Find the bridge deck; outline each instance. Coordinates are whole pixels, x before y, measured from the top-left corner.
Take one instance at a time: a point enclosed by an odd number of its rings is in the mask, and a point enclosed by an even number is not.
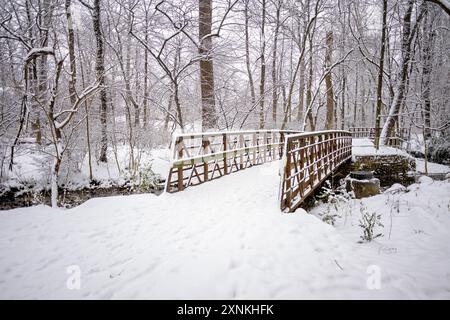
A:
[[[281,174],[280,191],[280,206],[282,210],[293,211],[331,174],[343,163],[351,158],[351,135],[350,131],[335,130],[308,132],[300,132],[277,130],[259,130],[257,131],[245,131],[187,134],[176,135],[172,148],[172,166],[168,175],[166,186],[166,192],[172,192],[181,191],[188,187],[204,183],[250,167],[277,160],[282,158],[283,174]]]

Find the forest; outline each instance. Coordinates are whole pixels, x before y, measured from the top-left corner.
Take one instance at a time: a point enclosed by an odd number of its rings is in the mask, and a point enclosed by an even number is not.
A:
[[[0,0],[0,253],[0,299],[128,299],[175,299],[169,303],[160,303],[165,319],[174,316],[221,316],[219,305],[229,300],[229,314],[245,314],[250,307],[264,317],[263,306],[274,305],[272,316],[284,319],[287,305],[298,315],[305,305],[280,304],[272,300],[315,299],[450,299],[450,0]],[[159,301],[146,309],[153,315]],[[245,301],[263,299],[261,304]]]
[[[16,186],[38,185],[57,194],[58,188],[76,185],[76,177],[83,173],[87,185],[102,181],[98,168],[113,169],[126,180],[141,177],[147,154],[154,149],[168,148],[175,133],[257,129],[272,129],[310,131],[364,127],[374,128],[376,145],[384,144],[399,130],[407,128],[411,152],[445,163],[449,158],[450,90],[450,3],[446,0],[423,1],[401,0],[182,0],[2,0],[0,19],[0,138],[1,180],[4,185]],[[31,159],[39,163],[38,176],[23,177],[23,169]]]

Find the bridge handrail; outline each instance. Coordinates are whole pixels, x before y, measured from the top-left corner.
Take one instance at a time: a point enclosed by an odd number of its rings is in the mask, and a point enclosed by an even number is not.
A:
[[[352,135],[352,132],[347,130],[324,130],[320,131],[305,132],[289,135],[290,140],[291,139],[294,139],[300,137],[308,137],[326,134],[335,133],[344,133],[350,135]]]
[[[324,131],[312,132],[289,135],[285,141],[283,156],[284,170],[281,178],[280,203],[281,209],[290,212],[294,211],[327,177],[343,163],[351,158],[352,146],[352,132],[343,130],[326,130]]]
[[[272,129],[270,130],[252,130],[232,131],[210,132],[192,133],[188,133],[176,134],[173,139],[171,154],[172,154],[172,160],[175,161],[181,159],[187,159],[193,157],[189,154],[186,158],[183,152],[179,152],[188,149],[195,149],[204,147],[204,141],[208,141],[208,146],[215,145],[221,145],[225,143],[224,141],[217,141],[215,142],[208,139],[213,138],[221,137],[225,140],[230,141],[230,137],[234,136],[236,138],[237,136],[252,135],[259,137],[260,134],[291,134],[298,133],[301,131],[287,130],[278,130]],[[197,145],[192,145],[192,144],[188,146],[183,142],[187,140],[188,141],[197,141]]]
[[[259,130],[238,130],[226,131],[228,130],[220,131],[205,132],[187,133],[180,133],[175,135],[175,138],[180,137],[192,137],[213,136],[221,136],[225,134],[230,135],[242,134],[261,133],[265,133],[263,132],[270,133],[268,132],[275,133],[281,132],[290,133],[298,133],[301,131],[295,130],[289,130],[267,129],[263,129]]]
[[[171,166],[165,188],[169,192],[180,191],[189,186],[199,184],[245,168],[281,158],[283,150],[285,136],[300,133],[300,131],[288,130],[254,130],[232,131],[189,133],[178,134],[174,136],[171,153],[172,157]]]

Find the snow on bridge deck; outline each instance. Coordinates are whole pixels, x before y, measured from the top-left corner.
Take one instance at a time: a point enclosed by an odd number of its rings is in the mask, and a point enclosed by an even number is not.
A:
[[[391,217],[394,221],[391,238],[381,238],[370,244],[357,244],[358,237],[359,200],[353,200],[351,210],[340,213],[345,216],[334,229],[312,214],[284,214],[280,213],[278,203],[279,165],[277,161],[235,173],[212,182],[174,194],[124,196],[93,199],[69,211],[41,206],[0,212],[0,298],[72,298],[99,299],[122,298],[247,299],[280,298],[399,298],[450,297],[450,243],[447,230],[450,225],[448,206],[449,182],[426,182],[412,187],[414,191],[398,195],[389,194],[376,196],[365,201],[365,205],[383,215],[385,225],[389,226],[389,210],[385,203],[396,200],[401,206],[398,216]],[[381,290],[370,290],[366,287],[368,266],[375,264],[381,268],[382,282]],[[80,290],[69,290],[66,285],[69,275],[66,268],[73,265],[80,267]],[[326,211],[323,206],[314,210]]]

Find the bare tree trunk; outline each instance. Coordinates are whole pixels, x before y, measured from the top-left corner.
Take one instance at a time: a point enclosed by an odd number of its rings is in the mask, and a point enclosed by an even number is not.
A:
[[[441,9],[445,11],[447,15],[449,15],[450,17],[450,2],[447,0],[424,0],[426,1],[434,3],[441,7]]]
[[[311,101],[312,103],[312,92],[313,70],[313,40],[311,35],[310,34],[309,45],[309,51],[310,49],[309,55],[308,76],[307,92],[306,97],[306,105],[308,106],[307,115],[309,122],[311,131],[315,131],[315,127],[313,118]]]
[[[255,105],[256,101],[256,97],[254,83],[251,68],[250,62],[249,37],[249,23],[248,8],[249,0],[245,0],[245,6],[244,10],[245,20],[245,47],[246,63],[246,67],[249,80],[250,93],[251,97],[251,104],[252,108]]]
[[[340,120],[340,125],[341,131],[345,129],[346,98],[347,88],[347,74],[344,66],[342,66],[341,69],[342,84],[341,93],[341,97]],[[346,48],[346,35],[347,33],[346,26],[348,22],[345,11],[341,10],[341,1],[338,1],[339,13],[339,17],[342,22],[342,37],[340,49],[342,56]],[[337,110],[337,105],[336,108]],[[337,127],[337,122],[336,125]]]
[[[100,94],[100,112],[101,134],[101,139],[100,154],[99,161],[107,163],[107,151],[108,147],[107,128],[107,95],[105,87],[105,78],[104,55],[104,48],[102,31],[101,22],[101,0],[94,0],[94,3],[92,12],[93,26],[96,39],[96,73],[97,79],[101,87]]]
[[[303,120],[304,112],[304,105],[305,85],[305,64],[304,59],[302,59],[299,72],[300,72],[299,77],[299,100],[298,104],[297,121],[299,122]]]
[[[281,1],[279,1],[276,7],[276,24],[274,34],[274,44],[272,58],[272,70],[271,74],[272,76],[272,87],[273,85],[272,94],[272,120],[275,128],[276,128],[277,118],[278,91],[277,85],[277,75],[276,68],[277,52],[278,36],[280,24]]]
[[[200,64],[201,97],[202,101],[202,129],[207,129],[216,128],[218,124],[218,120],[215,108],[215,98],[214,75],[213,60],[211,55],[212,45],[211,28],[212,30],[212,7],[211,0],[199,0],[199,36],[200,42],[199,53],[201,57]],[[175,97],[175,101],[179,98]],[[177,92],[178,88],[175,89]]]
[[[301,50],[293,73],[291,79],[288,93],[285,105],[284,115],[283,122],[281,128],[282,130],[286,128],[287,123],[291,116],[291,108],[293,92],[296,80],[297,75],[300,69],[301,64],[303,60],[306,46],[306,41],[309,36],[310,54],[310,82],[308,83],[309,87],[309,99],[308,103],[307,116],[312,118],[312,103],[312,94],[311,90],[312,82],[312,41],[316,23],[316,19],[318,15],[318,10],[320,1],[316,1],[314,16],[310,20],[308,15],[309,21],[305,29],[301,46]],[[300,130],[304,130],[305,122],[303,120]],[[314,127],[313,121],[311,121],[311,126]],[[309,9],[309,0],[307,3]],[[311,31],[311,26],[313,30]],[[308,100],[308,93],[307,98]]]
[[[260,33],[261,41],[261,51],[260,60],[261,64],[260,69],[260,76],[259,97],[260,95],[259,102],[260,107],[259,118],[259,128],[263,130],[265,121],[264,117],[265,101],[265,73],[266,69],[265,54],[265,48],[266,44],[265,37],[265,31],[266,9],[266,0],[262,0],[262,13],[261,20],[262,18],[261,29],[261,35]]]
[[[67,38],[68,44],[69,57],[70,67],[70,71],[71,73],[69,81],[69,93],[71,104],[75,104],[76,98],[76,89],[77,71],[76,67],[75,48],[75,41],[73,25],[71,10],[71,0],[65,0],[65,7],[67,23],[68,34]]]
[[[140,114],[141,112],[139,102],[140,81],[140,74],[137,69],[135,66],[135,100],[134,109],[134,126],[137,128],[141,127],[140,126]],[[136,46],[135,49],[135,65],[136,66],[140,64],[140,54],[138,46]]]
[[[433,19],[429,15],[430,6],[427,6],[425,14],[424,22],[423,35],[423,48],[422,57],[423,61],[422,74],[422,110],[424,121],[424,140],[431,138],[431,119],[430,115],[431,109],[431,101],[430,97],[431,93],[431,75],[433,64],[433,43],[435,34],[432,30]]]
[[[143,108],[143,127],[146,128],[148,119],[148,110],[147,112],[148,98],[149,94],[148,93],[148,50],[144,50],[144,87]],[[148,13],[146,9],[145,16],[145,33],[144,40],[147,44],[148,42]]]
[[[57,208],[58,206],[58,201],[57,203],[58,195],[58,177],[61,164],[61,160],[59,156],[56,156],[53,163],[51,170],[51,204],[52,208]]]
[[[164,130],[167,131],[168,129],[168,125],[170,117],[170,114],[169,114],[172,108],[173,98],[174,95],[173,90],[173,84],[172,87],[172,92],[170,93],[168,105],[167,110],[167,112],[165,116],[164,125]]]
[[[88,103],[87,99],[83,102],[86,116],[86,137],[87,149],[88,157],[89,177],[89,181],[93,181],[92,159],[91,145],[90,140],[90,123],[89,119],[90,119]],[[80,42],[78,33],[77,32],[78,53],[80,64],[81,78],[82,86],[85,87],[85,78],[83,65],[83,61],[82,57],[83,57],[82,51],[80,46]]]
[[[345,126],[345,113],[346,109],[345,107],[346,99],[345,101],[346,89],[346,77],[344,68],[342,68],[343,72],[342,73],[342,83],[341,102],[341,112],[340,116],[341,124],[341,130],[344,130]]]
[[[48,98],[47,94],[48,84],[47,85],[48,77],[48,62],[47,55],[41,55],[36,61],[37,75],[35,89],[35,99],[36,103],[32,111],[32,129],[36,138],[36,143],[40,144],[42,143],[41,114],[41,109],[42,105],[46,105]],[[48,47],[48,42],[49,30],[53,14],[53,11],[55,4],[48,0],[43,0],[37,14],[36,21],[40,24],[38,39],[38,47]]]
[[[170,117],[170,113],[172,108],[173,100],[174,102],[175,86],[173,82],[170,88],[171,92],[169,97],[169,101],[164,123],[164,128],[167,132],[168,128],[168,125]],[[174,57],[173,70],[173,74],[175,74],[179,63],[181,51],[181,47],[179,44],[176,49],[176,53]]]
[[[334,97],[331,72],[328,72],[325,78],[327,96],[326,105],[327,110],[326,115],[326,130],[330,130],[334,128],[333,118],[334,106]],[[331,67],[333,39],[333,34],[331,30],[326,33],[326,46],[325,67],[327,71]]]
[[[378,150],[379,147],[380,133],[380,123],[382,103],[382,90],[383,82],[384,62],[385,48],[386,42],[387,6],[387,0],[383,0],[382,23],[381,47],[380,54],[379,67],[377,89],[377,99],[375,119],[375,146]]]
[[[402,60],[400,64],[401,71],[400,72],[399,79],[396,92],[390,108],[388,116],[380,135],[380,143],[385,144],[388,137],[392,136],[398,115],[405,96],[406,86],[409,73],[408,72],[412,51],[411,46],[417,26],[423,16],[423,11],[419,13],[413,31],[411,27],[411,19],[414,3],[414,1],[410,0],[408,3],[408,8],[403,18],[402,50]]]
[[[364,128],[366,125],[366,114],[365,116],[366,110],[366,101],[365,83],[363,80],[362,83],[360,87],[361,89],[361,101],[360,105],[361,119],[361,124]],[[364,78],[363,79],[364,81]]]
[[[179,86],[177,78],[173,84],[174,88],[174,99],[175,105],[177,112],[178,119],[181,130],[184,132],[184,125],[181,108],[181,104],[179,98]]]
[[[354,99],[353,114],[353,126],[357,127],[357,110],[358,102],[357,104],[358,98],[358,82],[359,78],[357,74],[356,76],[355,85]]]

